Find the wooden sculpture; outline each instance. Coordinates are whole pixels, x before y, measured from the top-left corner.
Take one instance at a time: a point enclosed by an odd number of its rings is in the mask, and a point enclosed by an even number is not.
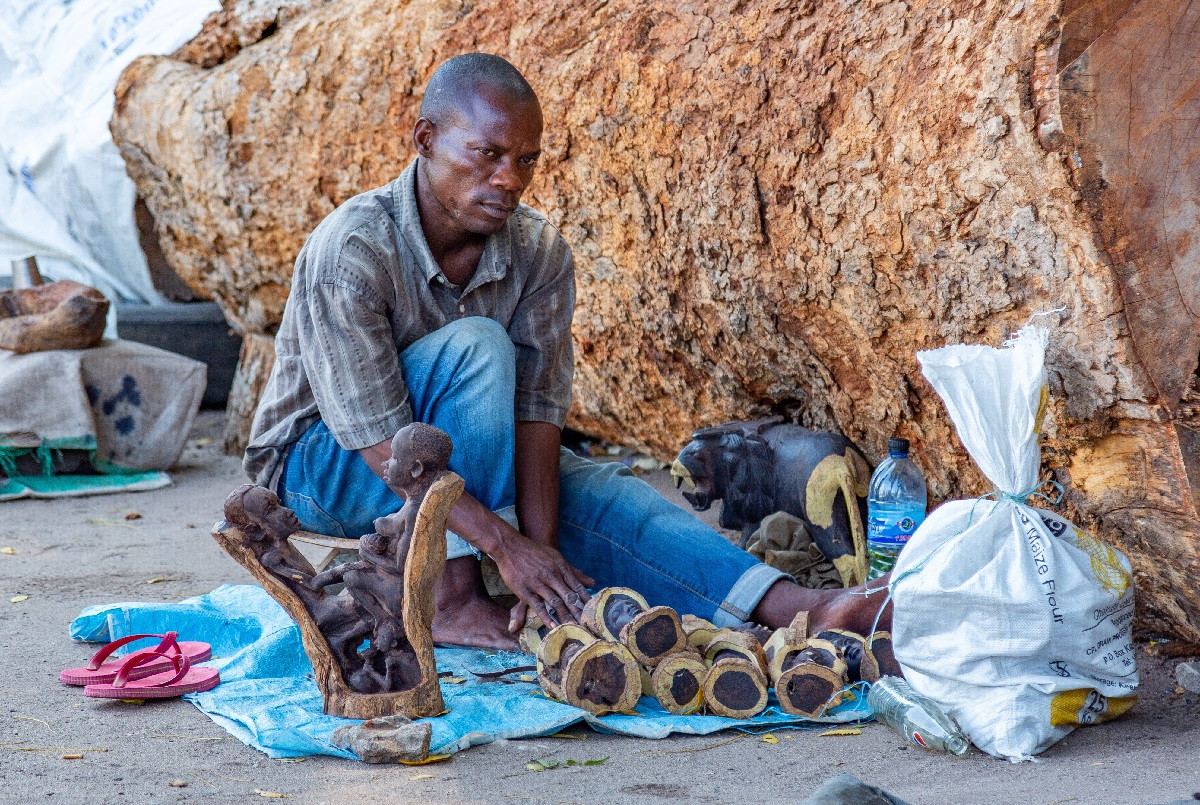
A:
[[[385,482],[406,501],[397,513],[375,520],[376,532],[359,539],[359,559],[318,573],[288,540],[292,536],[306,536],[294,514],[268,489],[252,485],[239,486],[225,502],[225,519],[212,533],[220,545],[252,573],[300,626],[304,648],[311,661],[327,715],[367,719],[396,714],[412,717],[434,716],[444,709],[433,653],[434,585],[445,563],[445,532],[448,513],[463,491],[463,479],[446,469],[452,446],[448,436],[434,427],[416,422],[400,430],[392,441],[392,457],[385,465]],[[326,588],[340,582],[345,588],[335,596]]]
[[[0,347],[19,353],[66,349],[82,349],[94,346],[102,339],[110,303],[100,291],[70,280],[61,280],[29,288],[0,291]]]

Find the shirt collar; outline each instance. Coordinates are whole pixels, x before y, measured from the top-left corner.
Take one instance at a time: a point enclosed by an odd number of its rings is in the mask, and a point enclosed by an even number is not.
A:
[[[449,283],[431,253],[421,225],[416,193],[417,169],[420,158],[418,155],[393,183],[393,196],[395,208],[399,211],[399,231],[415,257],[417,265],[427,282],[441,281]],[[486,283],[503,279],[506,275],[512,252],[512,229],[516,224],[513,218],[519,214],[520,210],[511,215],[500,231],[488,237],[477,269],[463,292],[464,294]]]

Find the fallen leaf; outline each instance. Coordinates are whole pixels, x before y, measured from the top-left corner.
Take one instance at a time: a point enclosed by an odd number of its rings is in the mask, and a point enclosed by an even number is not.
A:
[[[525,673],[527,674],[521,674],[518,679],[525,682],[532,682],[536,681],[536,677],[534,675]]]
[[[563,732],[559,732],[546,737],[561,739],[582,740],[586,740],[587,738],[586,734],[572,734]]]
[[[76,759],[83,759],[83,754],[73,753],[71,754],[64,754],[60,757],[65,760]]]
[[[177,734],[153,734],[151,738],[168,739],[179,739],[195,741],[220,741],[227,739],[224,737],[192,736]]]
[[[100,525],[106,525],[132,528],[133,526],[123,520],[114,519],[112,518],[90,517],[85,519],[86,521],[93,524]]]
[[[446,708],[441,711],[442,712],[437,713],[434,717],[438,717],[449,714],[451,712],[451,708]]]
[[[447,760],[453,756],[450,754],[432,754],[422,760],[412,761],[408,760],[398,759],[397,762],[404,765],[415,766],[441,762]]]
[[[837,728],[826,730],[818,734],[821,737],[854,736],[862,734],[862,730],[857,728]]]
[[[31,597],[26,594],[22,594],[10,598],[10,603],[16,604],[24,601],[29,599]]]
[[[584,761],[584,766],[595,766],[602,765],[608,761],[610,757],[605,757],[603,758],[595,759],[591,759]]]
[[[0,553],[10,555],[15,555],[17,552],[15,548],[11,547],[4,547],[0,549]]]
[[[441,680],[443,682],[447,684],[459,685],[465,683],[466,678],[462,677],[448,677]]]
[[[188,782],[183,780],[172,780],[168,782],[168,787],[180,788],[184,788],[188,786]]]
[[[538,760],[536,759],[526,764],[526,769],[535,772],[541,772],[558,767],[560,762],[554,761]]]
[[[128,521],[140,519],[144,516],[142,514],[135,512],[131,512],[124,515],[124,519]]]
[[[150,579],[145,583],[150,584],[154,584],[166,582],[170,582],[177,581],[177,579],[169,577],[155,577]]]
[[[435,775],[429,774],[419,774],[407,778],[411,781],[417,781],[422,780],[435,779]]]
[[[130,698],[120,699],[119,701],[126,704],[141,706],[146,704],[146,699]]]
[[[257,794],[261,797],[274,799],[291,798],[287,794],[255,788],[253,792]]]
[[[779,739],[774,735],[769,733],[762,736],[762,742],[770,744],[775,744],[779,743]]]
[[[12,717],[16,719],[37,722],[42,724],[49,728],[51,727],[50,723],[42,719],[30,716],[18,714],[12,714]]]
[[[201,447],[206,446],[213,443],[216,440],[212,437],[200,437],[195,443],[196,447]]]
[[[304,762],[308,759],[304,757],[300,757],[296,758],[280,758],[278,762],[296,763],[300,763]]]

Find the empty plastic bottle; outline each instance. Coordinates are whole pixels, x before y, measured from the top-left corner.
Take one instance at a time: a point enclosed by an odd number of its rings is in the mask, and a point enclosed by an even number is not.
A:
[[[868,705],[876,719],[894,729],[916,746],[935,751],[943,751],[958,755],[965,753],[970,743],[950,717],[932,700],[915,692],[906,680],[898,677],[886,676],[881,678],[871,686],[867,699]]]
[[[874,579],[892,569],[902,548],[925,518],[927,494],[925,480],[916,465],[908,458],[909,441],[901,438],[890,438],[888,442],[888,456],[875,470],[869,483],[867,538],[870,566],[868,578]]]

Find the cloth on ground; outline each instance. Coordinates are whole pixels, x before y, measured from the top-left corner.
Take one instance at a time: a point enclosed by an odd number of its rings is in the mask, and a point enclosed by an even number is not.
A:
[[[48,464],[52,450],[84,450],[92,454],[92,464],[99,472],[111,474],[168,469],[179,458],[202,397],[206,382],[204,363],[132,341],[107,339],[95,348],[80,350],[55,350],[21,355],[0,349],[0,474],[15,476],[12,467],[16,458],[31,452]],[[18,480],[37,491],[22,475]]]
[[[312,666],[303,650],[299,629],[286,613],[261,587],[253,585],[224,585],[208,594],[175,603],[120,603],[87,608],[71,623],[70,636],[77,641],[101,642],[136,633],[180,632],[181,639],[205,640],[213,645],[213,665],[220,670],[222,682],[213,690],[184,697],[237,738],[274,758],[321,754],[352,758],[350,751],[334,747],[329,737],[336,727],[357,722],[322,714],[322,697],[312,677]],[[511,675],[509,683],[480,679],[474,675],[533,663],[530,655],[459,648],[440,648],[435,651],[439,671],[464,682],[455,684],[443,677],[442,690],[448,713],[430,720],[433,731],[430,747],[432,753],[451,753],[499,739],[551,735],[581,720],[599,732],[658,739],[673,733],[706,734],[729,728],[764,730],[814,723],[781,712],[773,696],[766,712],[752,719],[729,719],[713,716],[672,716],[647,696],[640,700],[636,714],[611,714],[597,718],[573,706],[543,698],[536,682],[522,680],[520,674]],[[864,697],[860,696],[830,712],[820,723],[844,723],[869,717]]]
[[[171,485],[170,475],[163,471],[148,471],[125,474],[32,476],[14,478],[0,477],[0,502],[20,498],[53,498],[151,490]]]

